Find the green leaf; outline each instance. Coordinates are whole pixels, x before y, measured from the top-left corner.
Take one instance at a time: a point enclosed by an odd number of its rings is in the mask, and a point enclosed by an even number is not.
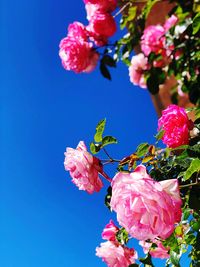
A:
[[[129,21],[133,21],[131,20],[135,19],[137,11],[137,7],[136,6],[132,6],[129,8],[128,15],[127,21],[128,20]]]
[[[138,267],[139,265],[135,263],[128,266],[129,267]]]
[[[111,80],[111,76],[109,71],[105,64],[102,62],[100,64],[100,71],[104,78],[109,79],[107,80]]]
[[[188,169],[187,169],[183,178],[184,181],[186,181],[191,178],[191,177],[195,172],[199,172],[200,170],[200,160],[198,159],[193,159]]]
[[[192,26],[193,28],[193,34],[195,35],[200,29],[200,13],[197,13],[197,14],[194,18]]]
[[[129,239],[128,236],[128,232],[124,229],[126,228],[121,228],[116,234],[116,238],[120,244],[121,243],[123,245],[127,243]]]
[[[194,144],[196,145],[190,146],[188,147],[187,151],[189,156],[195,158],[196,157],[200,158],[200,145],[198,144]]]
[[[137,156],[140,157],[144,156],[148,151],[149,148],[149,144],[147,143],[143,143],[141,144],[137,147],[136,152]]]
[[[170,257],[172,264],[178,267],[179,265],[180,267],[179,263],[180,259],[180,255],[175,252],[176,251],[171,250],[170,253]]]
[[[191,214],[191,209],[187,209],[189,208],[185,209],[182,215],[182,219],[183,221],[188,219]]]
[[[200,219],[199,221],[193,222],[191,225],[194,231],[198,232],[200,228]]]
[[[110,66],[111,67],[116,67],[116,61],[110,56],[106,54],[107,55],[104,55],[103,59],[102,57],[102,62],[106,65]]]
[[[112,136],[105,136],[102,140],[102,146],[105,146],[109,144],[116,144],[117,143],[117,139]]]
[[[164,135],[165,131],[162,129],[158,130],[160,131],[155,135],[155,137],[157,141],[161,140]]]
[[[97,125],[96,128],[96,132],[94,138],[95,142],[101,142],[102,140],[102,136],[105,129],[106,119],[101,120]]]
[[[198,119],[200,119],[200,108],[197,108],[196,112],[195,113],[195,117],[196,121]]]
[[[100,151],[101,147],[101,145],[99,144],[94,144],[93,141],[90,145],[90,150],[92,154],[96,154]]]
[[[155,3],[159,1],[157,0],[148,0],[144,7],[143,12],[142,10],[142,14],[145,18],[145,20],[148,16],[154,4],[157,4]]]
[[[156,94],[159,92],[159,85],[164,83],[166,78],[165,74],[163,70],[159,68],[152,68],[149,73],[149,75],[147,79],[147,87],[151,94],[155,95]]]
[[[184,150],[188,148],[188,145],[181,145],[181,146],[174,148],[171,149],[171,151],[182,150]]]

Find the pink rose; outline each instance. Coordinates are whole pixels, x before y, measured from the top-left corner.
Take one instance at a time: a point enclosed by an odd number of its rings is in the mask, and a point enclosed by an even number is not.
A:
[[[87,28],[87,29],[89,33],[93,33],[98,36],[107,37],[111,37],[116,31],[116,23],[113,17],[113,16],[108,13],[106,13],[96,12],[91,18],[89,25]]]
[[[164,25],[165,32],[166,31],[168,31],[171,27],[175,26],[178,21],[178,18],[174,15],[173,15],[167,19]]]
[[[72,37],[71,38],[80,40],[80,39],[84,41],[87,41],[88,38],[86,29],[84,25],[82,23],[78,22],[73,22],[75,23],[69,24],[68,29],[68,37]]]
[[[115,241],[116,239],[116,233],[118,232],[119,228],[116,226],[115,225],[113,221],[111,219],[110,221],[105,227],[102,233],[102,239],[108,240],[111,241]]]
[[[151,242],[140,241],[139,243],[143,248],[145,254],[150,253],[151,256],[157,258],[163,259],[168,258],[170,257],[169,253],[169,249],[167,249],[167,248],[163,246],[162,242],[157,240],[153,240],[152,244]],[[154,248],[151,247],[153,242],[155,244],[158,246]]]
[[[110,12],[110,13],[114,11],[116,9],[117,5],[117,1],[115,0],[84,0],[84,2],[86,5],[89,4],[95,5],[96,10],[98,10],[102,12]]]
[[[71,148],[67,148],[65,154],[65,160],[64,162],[65,170],[69,171],[72,178],[72,182],[81,190],[87,191],[90,194],[96,191],[97,192],[101,189],[103,185],[101,180],[98,175],[99,172],[103,174],[103,170],[99,160],[95,157],[94,157],[88,152],[86,147],[83,141],[80,141],[76,149]]]
[[[160,54],[165,55],[165,29],[160,25],[152,25],[150,26],[149,26],[145,29],[143,34],[141,38],[141,48],[144,54],[147,56],[152,52],[153,52],[156,54]]]
[[[134,85],[138,85],[143,88],[146,88],[146,82],[144,77],[144,73],[148,68],[148,59],[143,55],[145,54],[140,53],[140,54],[133,56],[131,60],[131,64],[129,68],[129,72],[130,80]]]
[[[87,15],[87,18],[89,22],[90,20],[93,16],[94,16],[96,12],[98,12],[99,7],[96,5],[89,3],[88,2],[85,6],[86,11]]]
[[[75,73],[86,72],[91,72],[96,66],[99,58],[99,54],[93,49],[93,45],[90,43],[85,41],[81,38],[77,38],[69,36],[61,40],[60,45],[59,55],[62,61],[63,67],[67,70],[71,70],[75,72]],[[72,34],[71,31],[70,34]]]
[[[137,259],[137,254],[134,250],[127,247],[125,247],[116,242],[107,241],[107,242],[102,243],[99,245],[101,246],[96,248],[96,255],[101,258],[106,263],[108,267],[127,267],[131,264],[135,262],[135,259]]]
[[[170,186],[164,186],[160,183],[155,181],[147,174],[146,169],[143,165],[139,165],[133,173],[126,173],[120,172],[116,174],[112,181],[112,196],[110,204],[112,209],[117,212],[117,219],[120,225],[126,229],[131,236],[140,240],[154,239],[159,236],[164,239],[170,236],[174,229],[174,224],[180,220],[179,214],[181,213],[181,201],[177,184],[177,180],[175,179],[170,181]],[[173,188],[173,183],[175,184]]]
[[[175,221],[178,222],[181,220],[182,212],[180,208],[182,204],[182,201],[180,197],[179,190],[179,185],[177,180],[176,179],[172,179],[170,180],[166,180],[158,182],[161,184],[162,188],[166,193],[170,195],[170,196],[173,201],[174,209],[176,210],[175,217]]]
[[[175,148],[182,145],[187,145],[189,142],[189,131],[193,128],[193,124],[189,119],[185,111],[185,109],[180,107],[176,105],[169,105],[166,109],[162,111],[162,115],[160,119],[158,121],[158,130],[163,129],[164,131],[164,135],[162,139],[163,143],[165,143],[168,147],[173,148]]]

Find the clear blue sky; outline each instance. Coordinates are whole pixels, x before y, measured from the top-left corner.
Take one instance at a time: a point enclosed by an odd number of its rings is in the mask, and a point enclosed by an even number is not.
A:
[[[106,133],[118,137],[119,145],[110,148],[110,153],[115,157],[122,157],[132,152],[140,142],[145,141],[153,142],[157,126],[157,118],[147,91],[134,87],[129,81],[127,68],[121,64],[112,74],[114,81],[110,82],[101,77],[98,69],[91,74],[76,75],[66,71],[62,68],[58,55],[58,45],[61,38],[65,35],[68,24],[76,20],[86,22],[84,6],[82,0],[67,1],[55,0],[14,1],[3,0],[0,7],[1,27],[1,75],[0,115],[1,119],[0,148],[1,157],[0,168],[1,176],[0,187],[0,267],[73,267],[84,266],[88,267],[105,266],[95,255],[95,248],[101,241],[101,232],[104,226],[109,220],[111,215],[103,205],[105,192],[108,185],[106,181],[103,190],[98,194],[89,195],[85,192],[78,190],[71,182],[68,173],[63,169],[64,153],[66,146],[75,147],[80,140],[84,140],[88,144],[92,140],[96,123],[105,116],[108,122]],[[114,170],[108,170],[110,175],[114,175]],[[136,242],[132,243],[137,248]]]

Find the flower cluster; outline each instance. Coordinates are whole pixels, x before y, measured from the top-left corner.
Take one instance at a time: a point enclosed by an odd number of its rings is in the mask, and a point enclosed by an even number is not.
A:
[[[178,18],[174,15],[172,15],[172,16],[168,18],[163,26],[159,25],[151,25],[146,28],[141,38],[141,48],[145,56],[149,56],[150,53],[153,52],[156,54],[162,55],[164,59],[167,56],[169,56],[174,47],[173,46],[169,46],[166,42],[166,38],[165,36],[166,34],[170,29],[172,27],[178,22]]]
[[[91,193],[97,192],[102,188],[103,184],[99,176],[99,173],[111,183],[109,197],[109,208],[116,212],[117,220],[121,227],[117,227],[112,220],[106,225],[102,233],[102,238],[106,241],[96,248],[96,255],[101,258],[106,263],[108,267],[127,267],[138,260],[137,252],[132,248],[127,247],[127,243],[131,237],[139,240],[139,244],[143,249],[145,254],[150,255],[155,258],[166,259],[170,258],[172,246],[171,242],[165,243],[166,240],[172,238],[173,235],[182,241],[184,233],[183,229],[188,229],[188,223],[185,225],[181,225],[181,219],[183,214],[182,205],[183,203],[180,192],[180,185],[178,179],[170,176],[166,179],[161,179],[155,176],[155,172],[159,174],[158,166],[155,165],[155,160],[159,160],[160,149],[156,150],[154,145],[147,146],[146,152],[142,152],[144,156],[140,161],[149,163],[148,168],[144,164],[140,164],[135,167],[129,164],[131,160],[139,161],[138,155],[134,154],[119,161],[118,172],[111,180],[106,174],[100,159],[91,155],[88,151],[83,141],[80,141],[76,149],[68,148],[65,154],[65,169],[71,173],[72,181],[81,190]],[[184,109],[174,105],[170,105],[163,113],[162,117],[158,120],[158,130],[164,130],[164,135],[160,137],[169,148],[176,148],[184,144],[188,144],[190,139],[190,129],[195,126],[189,119]],[[105,120],[101,120],[97,126],[95,136],[98,135],[98,142],[95,149],[100,149],[105,146],[103,140],[107,139],[102,136],[105,126]],[[128,170],[121,169],[128,159]],[[112,163],[116,161],[109,157],[108,163]],[[114,138],[109,135],[109,139],[112,143]],[[149,168],[152,159],[153,167]],[[146,145],[142,145],[143,150]],[[174,155],[172,157],[174,161]]]
[[[160,25],[151,25],[146,27],[141,38],[141,49],[143,53],[138,54],[133,56],[131,60],[131,64],[129,68],[129,72],[130,80],[134,85],[138,85],[142,88],[147,88],[145,74],[150,68],[150,64],[148,61],[148,56],[152,53],[160,57],[153,61],[153,67],[165,67],[169,62],[169,58],[174,48],[173,45],[167,43],[165,34],[178,22],[178,18],[174,15],[173,15],[167,19],[164,26]]]
[[[167,264],[178,265],[181,254],[189,248],[192,265],[198,266],[200,252],[198,244],[200,225],[199,213],[200,209],[199,202],[200,198],[199,187],[200,183],[199,170],[200,161],[199,142],[199,110],[194,109],[191,117],[196,117],[193,123],[189,118],[184,108],[172,104],[162,111],[162,115],[158,121],[158,132],[155,144],[143,143],[137,147],[136,151],[122,159],[113,159],[104,147],[109,144],[117,143],[117,139],[111,136],[103,136],[105,125],[105,118],[97,125],[94,140],[90,145],[91,155],[81,140],[76,149],[68,148],[65,153],[65,169],[70,173],[73,183],[80,189],[90,194],[100,191],[103,185],[100,175],[110,182],[105,200],[105,204],[110,210],[115,212],[119,226],[118,228],[111,219],[102,232],[102,237],[105,241],[96,248],[96,255],[101,258],[109,267],[123,267],[147,265],[152,266],[151,257],[163,259],[167,259]],[[163,24],[149,25],[148,17],[153,9],[148,3],[140,10],[133,1],[115,0],[84,0],[88,23],[86,26],[79,22],[75,22],[69,25],[67,36],[61,41],[59,54],[65,69],[79,73],[92,71],[100,60],[100,70],[103,76],[109,79],[111,78],[108,67],[115,67],[120,58],[129,68],[130,82],[142,88],[147,88],[151,93],[156,95],[160,89],[165,90],[169,84],[171,103],[180,103],[180,99],[186,101],[190,100],[193,104],[199,105],[199,19],[198,8],[189,1],[165,1],[171,8],[170,15]],[[112,13],[119,5],[120,9],[114,16],[121,15],[120,25],[123,30],[125,26],[129,32],[116,42],[109,43],[109,39],[116,31],[117,27]],[[137,239],[147,257],[144,259],[138,258],[137,252],[133,248],[129,248],[127,244],[131,238]],[[117,172],[111,180],[105,172],[103,167],[109,163],[117,164]],[[100,152],[105,154],[107,158],[100,159],[95,156]],[[160,139],[167,147],[162,149],[157,146]],[[139,53],[135,55],[133,50],[136,49]]]
[[[87,30],[91,38],[95,43],[97,46],[101,46],[107,44],[108,40],[108,38],[112,36],[115,33],[116,29],[116,23],[112,15],[111,14],[116,8],[117,4],[116,0],[111,0],[107,1],[107,0],[96,1],[88,0],[84,0],[87,14],[87,18],[89,21],[89,25],[87,26]]]
[[[105,242],[100,244],[100,245],[101,246],[96,248],[96,255],[101,258],[106,263],[108,267],[127,267],[131,264],[133,264],[138,257],[136,252],[132,247],[131,249],[125,246],[120,244],[116,239],[116,234],[119,229],[120,228],[116,227],[112,220],[106,226],[104,230],[103,229],[102,238],[108,240]]]
[[[99,173],[110,182],[112,194],[110,196],[109,205],[110,209],[116,212],[118,224],[123,228],[117,227],[112,220],[106,225],[102,233],[102,239],[107,240],[96,248],[96,255],[101,258],[110,267],[127,267],[132,264],[137,260],[137,252],[133,249],[126,246],[129,237],[137,239],[142,247],[145,253],[149,253],[152,257],[164,259],[169,258],[170,246],[163,244],[163,241],[170,237],[181,220],[182,214],[182,200],[180,195],[178,179],[174,178],[163,179],[159,182],[152,178],[144,164],[140,164],[131,171],[119,171],[111,180],[105,172],[101,160],[89,153],[83,141],[80,141],[76,149],[70,148],[66,148],[64,165],[66,170],[69,171],[72,178],[72,182],[81,190],[88,192],[89,194],[100,191],[103,186],[102,180],[99,176]],[[188,144],[190,139],[189,132],[194,125],[188,118],[184,109],[174,105],[170,105],[163,113],[162,117],[158,120],[158,129],[164,129],[163,141],[169,148],[175,148],[184,144]],[[102,120],[98,125],[95,132],[101,135],[98,140],[103,139],[102,135],[104,127],[105,120]],[[151,146],[148,149],[150,160],[155,154],[155,147]],[[101,143],[96,147],[101,147],[105,143]],[[124,158],[119,162],[124,164]],[[121,239],[124,233],[125,230],[125,238]],[[108,162],[115,161],[110,159]]]
[[[108,0],[96,1],[84,0],[87,16],[90,25],[86,26],[79,22],[75,22],[69,25],[67,37],[63,38],[60,43],[59,47],[60,47],[59,55],[61,59],[63,66],[66,70],[71,70],[77,73],[85,72],[88,73],[94,70],[96,66],[99,59],[99,54],[94,46],[95,43],[98,47],[104,45],[108,42],[108,38],[114,34],[116,30],[116,24],[114,19],[111,13],[115,9],[117,4],[115,0]]]

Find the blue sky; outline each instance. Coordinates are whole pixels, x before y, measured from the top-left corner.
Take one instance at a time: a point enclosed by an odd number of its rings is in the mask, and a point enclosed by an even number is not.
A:
[[[75,147],[80,140],[84,140],[87,145],[92,141],[96,124],[102,118],[107,118],[107,124],[106,133],[116,136],[119,141],[118,145],[109,148],[110,153],[115,157],[120,158],[134,151],[137,145],[144,141],[152,142],[157,126],[157,117],[147,91],[135,87],[129,82],[128,71],[124,65],[120,64],[116,70],[111,72],[114,81],[110,82],[101,77],[98,68],[93,73],[76,75],[63,69],[58,56],[58,45],[61,38],[65,36],[68,23],[78,20],[86,23],[84,6],[82,0],[66,1],[58,1],[50,0],[18,1],[2,0],[1,5],[1,23],[2,40],[0,44],[1,48],[1,87],[0,104],[1,128],[0,137],[1,157],[0,170],[1,174],[0,205],[1,218],[0,223],[0,267],[73,267],[84,266],[88,267],[105,266],[95,255],[95,248],[101,241],[101,231],[111,217],[110,212],[103,206],[104,198],[108,182],[100,193],[91,195],[79,190],[71,183],[69,175],[63,168],[65,146]],[[114,176],[114,169],[110,169],[109,174]],[[132,244],[137,248],[136,242]]]

